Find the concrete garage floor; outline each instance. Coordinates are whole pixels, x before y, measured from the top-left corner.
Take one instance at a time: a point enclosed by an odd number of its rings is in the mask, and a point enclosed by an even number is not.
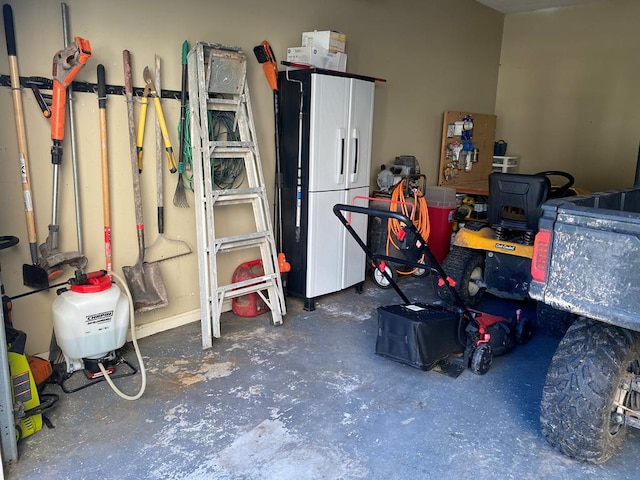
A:
[[[19,445],[20,461],[4,471],[9,480],[80,479],[191,479],[409,479],[630,479],[639,477],[640,432],[632,431],[621,453],[603,466],[584,465],[566,458],[550,447],[539,433],[539,404],[544,378],[558,340],[540,335],[508,355],[497,358],[485,377],[466,371],[456,379],[434,371],[426,372],[405,366],[373,354],[377,327],[376,306],[400,302],[393,291],[382,291],[368,281],[361,296],[351,289],[318,299],[315,312],[303,312],[300,299],[288,298],[288,314],[282,327],[270,326],[268,316],[240,318],[228,313],[223,316],[222,335],[211,350],[202,351],[199,322],[140,340],[149,380],[144,397],[132,403],[118,398],[104,382],[73,394],[63,394],[56,385],[48,388],[62,397],[49,416],[56,429],[45,428]],[[425,301],[432,297],[430,279],[401,279],[400,286],[412,299]],[[119,386],[130,394],[137,392],[141,375],[119,380]]]

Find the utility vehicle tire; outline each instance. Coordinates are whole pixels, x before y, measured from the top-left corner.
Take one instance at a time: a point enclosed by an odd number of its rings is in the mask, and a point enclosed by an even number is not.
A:
[[[476,251],[461,247],[454,246],[445,259],[443,263],[443,268],[446,274],[456,282],[455,288],[465,305],[470,306],[476,305],[480,300],[484,293],[485,287],[481,284],[484,280],[484,256]],[[449,303],[453,303],[453,297],[446,286],[439,287],[440,297]]]
[[[623,404],[637,409],[640,402],[640,394],[626,391],[621,388],[624,382],[630,383],[635,374],[640,374],[640,334],[603,323],[580,317],[569,329],[560,343],[551,363],[543,390],[540,419],[543,435],[549,443],[566,455],[577,460],[599,464],[608,460],[620,447],[625,437],[625,427],[615,420],[616,405]]]
[[[391,283],[389,281],[378,267],[375,267],[372,272],[372,280],[379,288],[383,289],[387,289],[391,287]],[[395,283],[397,280],[397,274],[396,270],[388,265],[385,265],[385,271],[392,279]]]
[[[572,314],[555,308],[541,302],[537,302],[536,311],[537,320],[536,322],[537,326],[536,330],[544,335],[561,339],[565,334],[570,325],[571,325],[576,317]]]

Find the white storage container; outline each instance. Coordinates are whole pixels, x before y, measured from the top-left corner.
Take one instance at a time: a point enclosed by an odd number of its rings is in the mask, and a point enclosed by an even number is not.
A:
[[[512,173],[518,173],[519,167],[519,157],[511,156],[493,156],[493,172]]]

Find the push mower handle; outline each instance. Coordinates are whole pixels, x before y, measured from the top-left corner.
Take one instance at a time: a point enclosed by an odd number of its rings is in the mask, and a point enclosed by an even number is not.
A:
[[[394,219],[408,226],[413,224],[411,219],[400,213],[387,210],[382,210],[373,208],[354,205],[340,204],[336,204],[333,208],[334,214],[338,215],[341,212],[347,211],[348,212],[363,214],[371,216],[381,217],[389,219]]]
[[[353,205],[337,204],[333,208],[334,213],[347,229],[354,239],[376,265],[380,264],[380,260],[391,261],[407,266],[428,268],[442,281],[454,300],[453,304],[458,307],[469,316],[469,311],[458,293],[449,282],[449,277],[431,251],[425,241],[417,230],[411,219],[397,212]],[[414,240],[418,240],[414,244],[418,252],[424,255],[424,264],[419,264],[415,261],[374,253],[358,235],[350,224],[349,220],[341,214],[347,212],[379,217],[396,220],[405,226],[415,235]],[[408,299],[389,276],[388,279],[392,286],[406,303],[410,303]]]

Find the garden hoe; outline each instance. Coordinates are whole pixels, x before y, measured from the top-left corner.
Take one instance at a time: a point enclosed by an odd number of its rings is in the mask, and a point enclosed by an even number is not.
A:
[[[52,219],[48,228],[49,232],[46,242],[39,246],[40,258],[37,266],[32,266],[25,273],[25,284],[32,287],[39,287],[44,286],[39,281],[43,275],[35,269],[45,270],[49,281],[58,277],[63,273],[62,266],[70,265],[83,271],[87,264],[87,259],[81,252],[63,252],[59,251],[58,238],[59,230],[58,217],[59,171],[63,154],[63,144],[65,129],[65,118],[67,89],[71,84],[73,80],[86,64],[92,53],[89,41],[79,37],[75,37],[75,41],[71,43],[64,49],[55,54],[53,60],[53,91],[51,108],[43,108],[43,115],[50,120],[53,145],[51,151],[51,158],[53,170]]]

